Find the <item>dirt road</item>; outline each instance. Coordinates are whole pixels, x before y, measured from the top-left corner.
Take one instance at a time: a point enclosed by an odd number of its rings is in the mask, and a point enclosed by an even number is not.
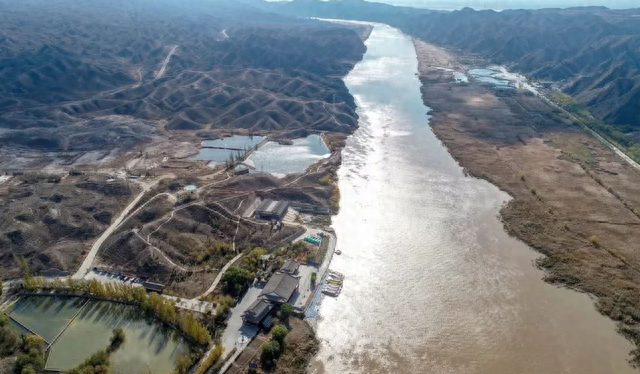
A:
[[[175,52],[179,45],[175,45],[171,50],[163,62],[161,67],[159,71],[157,73],[155,77],[155,79],[157,79],[161,78],[164,74],[171,57]]]
[[[81,279],[89,272],[97,254],[102,244],[114,231],[120,224],[127,217],[129,213],[137,204],[147,191],[148,191],[161,180],[170,176],[167,175],[149,182],[140,182],[142,189],[138,195],[124,209],[120,214],[102,234],[95,242],[79,268],[72,277],[74,279]]]

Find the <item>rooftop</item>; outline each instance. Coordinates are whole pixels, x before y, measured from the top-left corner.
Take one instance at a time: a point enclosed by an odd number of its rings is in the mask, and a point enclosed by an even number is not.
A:
[[[243,314],[243,318],[246,322],[254,324],[259,324],[269,313],[272,310],[273,306],[269,301],[262,299],[256,299],[250,306]]]
[[[280,272],[276,272],[269,280],[262,291],[260,295],[268,300],[280,303],[285,303],[290,300],[298,286],[299,279],[287,273]]]
[[[151,282],[143,282],[142,285],[145,289],[158,292],[162,292],[165,286],[162,284]]]
[[[288,203],[284,201],[278,201],[269,199],[265,199],[259,206],[255,211],[262,214],[273,214],[282,215],[288,207]]]
[[[286,260],[281,269],[279,269],[283,272],[290,274],[295,274],[300,266],[300,263],[294,260]]]

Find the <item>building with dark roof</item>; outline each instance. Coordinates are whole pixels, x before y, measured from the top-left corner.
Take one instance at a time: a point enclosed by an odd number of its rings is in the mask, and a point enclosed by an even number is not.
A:
[[[280,271],[293,275],[295,275],[298,271],[299,266],[300,268],[300,263],[294,260],[286,260],[283,265]]]
[[[276,272],[269,280],[262,291],[260,297],[277,304],[283,304],[288,302],[292,297],[298,287],[299,279],[289,274],[281,272]]]
[[[40,272],[39,275],[43,277],[65,277],[69,276],[69,272],[68,271],[64,271],[56,268],[50,268]]]
[[[148,293],[149,292],[153,292],[162,293],[165,287],[163,284],[146,281],[142,283],[142,285]]]
[[[285,201],[278,201],[269,199],[265,199],[259,206],[255,211],[255,217],[259,219],[272,220],[282,220],[286,214],[289,207],[289,203]]]
[[[274,306],[272,303],[264,299],[256,299],[250,306],[247,310],[243,313],[242,318],[244,322],[255,325],[260,325],[263,321],[270,313]]]

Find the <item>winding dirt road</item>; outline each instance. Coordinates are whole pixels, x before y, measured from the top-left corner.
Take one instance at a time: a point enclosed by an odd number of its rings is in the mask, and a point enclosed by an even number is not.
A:
[[[74,279],[82,279],[89,271],[100,248],[103,243],[115,230],[123,220],[127,218],[129,213],[137,204],[147,191],[157,184],[161,180],[170,176],[166,175],[147,183],[141,182],[142,190],[124,209],[120,214],[102,234],[96,241],[87,255],[79,268],[72,277]]]

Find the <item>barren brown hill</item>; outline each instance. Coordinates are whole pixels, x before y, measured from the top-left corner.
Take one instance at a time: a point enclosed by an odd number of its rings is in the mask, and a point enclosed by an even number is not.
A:
[[[603,7],[580,7],[564,9],[517,10],[494,11],[490,10],[476,11],[469,8],[451,12],[399,7],[359,0],[350,0],[326,2],[314,0],[298,0],[290,2],[265,2],[257,0],[243,0],[262,8],[290,15],[353,19],[386,23],[398,28],[411,35],[444,47],[478,55],[495,63],[508,65],[537,79],[557,81],[564,91],[576,96],[599,118],[618,127],[623,133],[640,129],[640,27],[640,9],[614,10]]]
[[[283,130],[308,129],[352,132],[356,125],[355,105],[341,79],[364,53],[364,47],[358,30],[311,20],[296,19],[262,12],[233,2],[192,0],[185,2],[165,0],[162,7],[143,1],[118,1],[115,7],[111,1],[30,0],[23,2],[0,1],[0,107],[0,146],[19,149],[57,152],[96,149],[108,150],[143,143],[159,129],[184,130],[240,129],[266,133]]]

